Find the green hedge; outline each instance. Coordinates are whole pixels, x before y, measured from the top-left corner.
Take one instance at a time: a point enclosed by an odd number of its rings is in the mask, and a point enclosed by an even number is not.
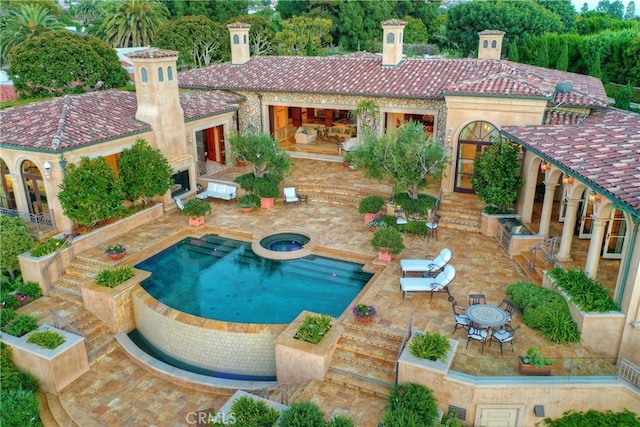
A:
[[[562,343],[580,342],[580,335],[577,325],[571,317],[567,303],[563,297],[550,289],[543,288],[532,283],[524,282],[518,282],[507,287],[506,292],[509,297],[523,313],[522,321],[528,326],[539,330],[545,338],[552,342]]]
[[[604,287],[598,282],[588,276],[584,270],[567,270],[559,268],[551,268],[547,273],[549,277],[553,279],[555,285],[569,296],[576,307],[585,312],[598,312],[619,311],[619,307],[615,304]]]
[[[430,390],[424,386],[412,383],[396,384],[393,388],[388,398],[388,403],[383,416],[383,426],[388,427],[429,427],[433,426],[438,416],[438,409],[435,398]]]

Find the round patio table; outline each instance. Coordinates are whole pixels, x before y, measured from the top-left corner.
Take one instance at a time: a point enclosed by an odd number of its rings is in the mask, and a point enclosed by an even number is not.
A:
[[[502,326],[508,322],[509,318],[508,314],[503,310],[496,306],[485,304],[476,304],[468,307],[465,313],[469,320],[481,326],[492,327]]]

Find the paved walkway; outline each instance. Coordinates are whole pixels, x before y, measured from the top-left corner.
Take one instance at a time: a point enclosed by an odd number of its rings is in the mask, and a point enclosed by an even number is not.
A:
[[[80,426],[118,426],[122,425],[173,426],[188,425],[187,415],[190,411],[220,408],[230,394],[190,390],[149,374],[126,357],[120,349],[116,349],[93,364],[90,371],[62,391],[59,396],[60,402],[69,415]],[[237,205],[218,200],[212,201],[213,212],[206,220],[207,224],[227,230],[252,233],[256,237],[268,232],[296,228],[311,234],[316,245],[376,257],[370,242],[372,235],[356,208],[309,200],[309,205],[283,206],[281,202],[272,210],[259,209],[251,213],[241,213]],[[489,303],[500,303],[505,296],[505,287],[515,282],[525,280],[525,276],[494,239],[471,232],[442,228],[437,241],[405,238],[406,247],[400,258],[423,258],[427,255],[435,255],[444,247],[451,249],[457,274],[450,292],[464,306],[469,293],[484,293]],[[379,312],[372,327],[395,331],[403,330],[410,312],[414,317],[414,327],[450,335],[453,328],[451,305],[444,294],[437,294],[431,299],[427,293],[411,294],[403,299],[399,287],[400,270],[398,261],[394,260],[358,300],[363,303],[374,304]],[[548,345],[538,333],[523,325],[518,333],[513,354],[508,346],[502,358],[498,346],[487,348],[482,356],[479,343],[472,343],[465,350],[466,336],[463,330],[455,333],[460,345],[452,369],[474,374],[503,375],[518,364],[515,357],[531,345],[538,345],[545,356],[555,358],[575,358],[589,356],[580,345]],[[385,404],[383,400],[326,383],[314,382],[300,396],[317,402],[327,415],[345,413],[351,415],[358,426],[375,427],[381,418]],[[288,181],[294,183],[311,182],[355,187],[389,194],[389,186],[364,180],[359,172],[349,172],[342,164],[295,160],[296,166]],[[125,242],[129,252],[142,251],[156,241],[186,225],[186,219],[175,211],[168,213],[161,219],[105,244]],[[55,306],[58,301],[45,295],[32,309],[42,313],[45,305]],[[227,179],[246,171],[233,168],[224,172]],[[103,256],[103,248],[94,248],[95,256]],[[522,323],[518,314],[515,323]],[[350,316],[348,309],[342,317]]]

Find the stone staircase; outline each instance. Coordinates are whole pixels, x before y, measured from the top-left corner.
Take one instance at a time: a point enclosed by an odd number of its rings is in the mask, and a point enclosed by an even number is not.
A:
[[[543,257],[537,257],[535,261],[535,271],[530,271],[529,264],[531,256],[529,251],[525,251],[520,254],[513,256],[513,260],[518,264],[522,271],[527,277],[530,282],[538,285],[542,285],[544,271],[554,267],[555,265],[547,262]]]
[[[345,322],[343,333],[338,343],[331,363],[325,377],[325,381],[329,381],[350,389],[356,390],[386,399],[395,383],[395,365],[402,339],[402,335],[389,333],[367,328],[357,324]]]
[[[480,227],[481,215],[484,203],[477,199],[476,195],[466,195],[458,193],[443,193],[438,211],[441,216],[440,227],[445,228],[470,231],[480,233]]]
[[[311,183],[293,183],[289,182],[281,185],[283,187],[291,186],[296,187],[297,192],[308,196],[310,201],[343,205],[353,207],[357,209],[361,199],[364,197],[372,195],[372,191],[346,186],[321,184]],[[384,198],[387,195],[381,194]]]
[[[115,335],[104,323],[83,306],[81,287],[92,281],[96,274],[103,269],[112,267],[110,264],[79,256],[69,265],[62,276],[54,282],[48,296],[73,303],[77,306],[73,311],[68,310],[63,319],[70,324],[85,337],[90,364],[94,363],[116,346]]]

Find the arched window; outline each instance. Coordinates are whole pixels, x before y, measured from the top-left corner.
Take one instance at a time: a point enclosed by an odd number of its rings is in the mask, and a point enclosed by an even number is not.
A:
[[[243,41],[246,46],[247,43],[247,37],[246,33],[243,37]]]
[[[42,214],[49,211],[44,183],[42,173],[36,164],[29,160],[25,160],[22,164],[21,170],[24,189],[29,202],[29,212],[33,214]]]
[[[485,40],[483,42],[483,48],[486,48],[484,49],[488,48],[488,42],[489,41]]]
[[[148,76],[147,69],[143,67],[140,70],[141,78],[143,83],[148,83]]]
[[[160,67],[158,69],[158,80],[159,82],[163,82],[164,80],[164,74],[163,69],[164,68]]]
[[[239,36],[236,34],[234,35],[233,36],[233,43],[234,45],[238,45],[240,42]]]
[[[9,168],[5,161],[1,158],[0,161],[1,183],[0,190],[0,207],[13,210],[16,210],[16,205],[15,194],[13,186],[13,181],[9,178],[10,173]]]
[[[491,47],[495,49],[497,46],[497,41],[495,40],[493,40],[491,44]]]
[[[172,81],[173,79],[173,71],[171,66],[170,65],[167,69],[167,77],[169,81]]]
[[[393,44],[395,40],[395,34],[393,33],[389,33],[387,36],[387,44]]]
[[[461,131],[458,137],[458,144],[457,157],[455,161],[455,183],[454,190],[460,192],[473,193],[474,191],[471,182],[471,177],[474,171],[474,164],[477,154],[493,143],[507,140],[504,136],[500,135],[498,129],[491,123],[484,121],[477,121],[469,124]]]

